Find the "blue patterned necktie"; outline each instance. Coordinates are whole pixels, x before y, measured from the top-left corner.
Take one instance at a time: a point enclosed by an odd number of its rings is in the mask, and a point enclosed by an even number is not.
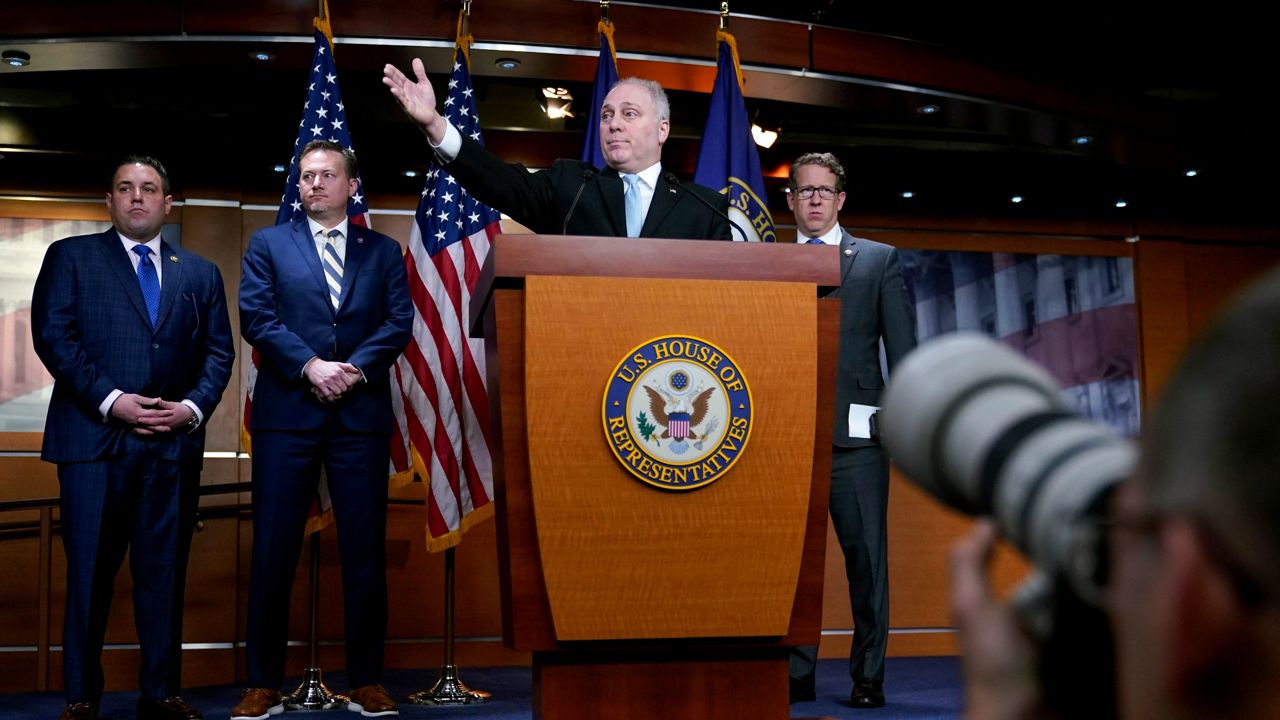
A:
[[[328,238],[324,244],[322,261],[332,305],[335,311],[338,309],[342,290],[343,262],[339,256],[334,241],[342,235],[336,228],[326,234]]]
[[[139,257],[137,272],[138,279],[141,291],[148,313],[151,325],[154,329],[157,322],[160,297],[160,286],[157,271],[150,258],[151,250],[147,245],[139,244],[131,248]]]
[[[806,241],[806,244],[824,244],[820,238],[811,238]]]
[[[627,232],[628,237],[639,237],[643,224],[644,215],[639,185],[640,179],[636,174],[624,174],[622,177],[626,185],[624,197]]]

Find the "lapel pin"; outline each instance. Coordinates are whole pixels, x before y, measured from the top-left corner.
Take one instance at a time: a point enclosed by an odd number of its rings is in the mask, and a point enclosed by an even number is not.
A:
[[[844,255],[847,257],[851,257],[853,254],[853,249],[851,248],[846,248],[844,251]]]
[[[668,188],[670,193],[673,194],[677,194],[677,190],[674,188]]]
[[[175,264],[179,262],[179,260],[178,256],[174,255],[170,255],[169,258],[170,262]]]

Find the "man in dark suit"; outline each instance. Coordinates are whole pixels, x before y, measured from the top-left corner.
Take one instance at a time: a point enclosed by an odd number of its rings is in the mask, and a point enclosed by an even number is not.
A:
[[[887,507],[889,471],[888,457],[877,439],[872,418],[884,384],[880,348],[882,340],[889,371],[915,344],[914,310],[901,274],[896,248],[850,235],[838,225],[838,214],[845,200],[845,171],[837,159],[829,153],[806,153],[791,166],[787,206],[795,213],[799,243],[836,245],[841,248],[842,281],[834,295],[842,300],[834,421],[830,511],[844,557],[855,627],[850,662],[853,689],[849,702],[857,709],[884,705],[883,678],[888,635]],[[813,699],[816,647],[795,648],[791,664],[791,693],[793,701]]]
[[[63,541],[67,557],[67,597],[63,641],[65,720],[96,719],[104,682],[101,657],[114,580],[127,550],[130,556],[136,629],[141,649],[137,718],[196,719],[201,714],[180,697],[182,624],[186,568],[196,512],[206,425],[230,379],[234,354],[222,279],[216,265],[166,242],[159,232],[172,203],[166,170],[154,158],[130,156],[117,165],[106,200],[113,228],[103,233],[62,239],[49,247],[32,294],[32,328],[35,350],[55,380],[45,428],[41,458],[57,464]]]
[[[303,540],[306,519],[324,467],[338,530],[345,605],[346,669],[353,688],[350,708],[370,718],[397,714],[396,706],[381,685],[387,618],[385,543],[390,438],[393,422],[389,369],[411,339],[413,312],[401,248],[394,239],[347,221],[348,200],[357,189],[355,155],[333,142],[315,141],[304,147],[300,157],[300,194],[308,219],[257,231],[244,256],[239,302],[241,334],[260,354],[252,417],[253,547],[247,625],[248,688],[231,714],[233,718],[262,720],[283,710],[279,689],[284,676],[290,594]]]
[[[546,171],[530,173],[521,165],[503,163],[472,138],[464,137],[436,109],[436,97],[420,60],[414,59],[415,82],[391,65],[384,68],[384,82],[407,114],[422,128],[442,165],[472,194],[538,233],[630,237],[730,239],[726,196],[704,187],[678,181],[672,173],[662,171],[661,149],[670,131],[670,106],[665,92],[656,82],[629,77],[616,83],[603,101],[599,131],[601,145],[608,167],[601,171],[576,160],[559,159]]]

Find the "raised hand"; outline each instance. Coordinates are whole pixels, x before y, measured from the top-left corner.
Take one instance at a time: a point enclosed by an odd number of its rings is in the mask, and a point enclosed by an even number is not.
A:
[[[435,93],[420,59],[413,58],[412,67],[416,80],[411,80],[397,68],[390,64],[385,65],[383,82],[389,89],[406,114],[417,123],[433,144],[438,145],[444,138],[448,121],[437,111]]]

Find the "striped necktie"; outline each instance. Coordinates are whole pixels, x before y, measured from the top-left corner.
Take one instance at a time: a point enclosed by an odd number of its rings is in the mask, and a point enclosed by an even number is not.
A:
[[[134,245],[132,249],[139,257],[139,262],[137,268],[137,274],[141,291],[148,313],[151,325],[154,329],[157,322],[160,297],[160,286],[156,268],[150,259],[151,249],[143,244]]]
[[[327,238],[323,250],[322,261],[332,305],[335,311],[338,309],[341,297],[343,272],[343,262],[334,243],[341,235],[340,231],[333,229],[326,233]]]

